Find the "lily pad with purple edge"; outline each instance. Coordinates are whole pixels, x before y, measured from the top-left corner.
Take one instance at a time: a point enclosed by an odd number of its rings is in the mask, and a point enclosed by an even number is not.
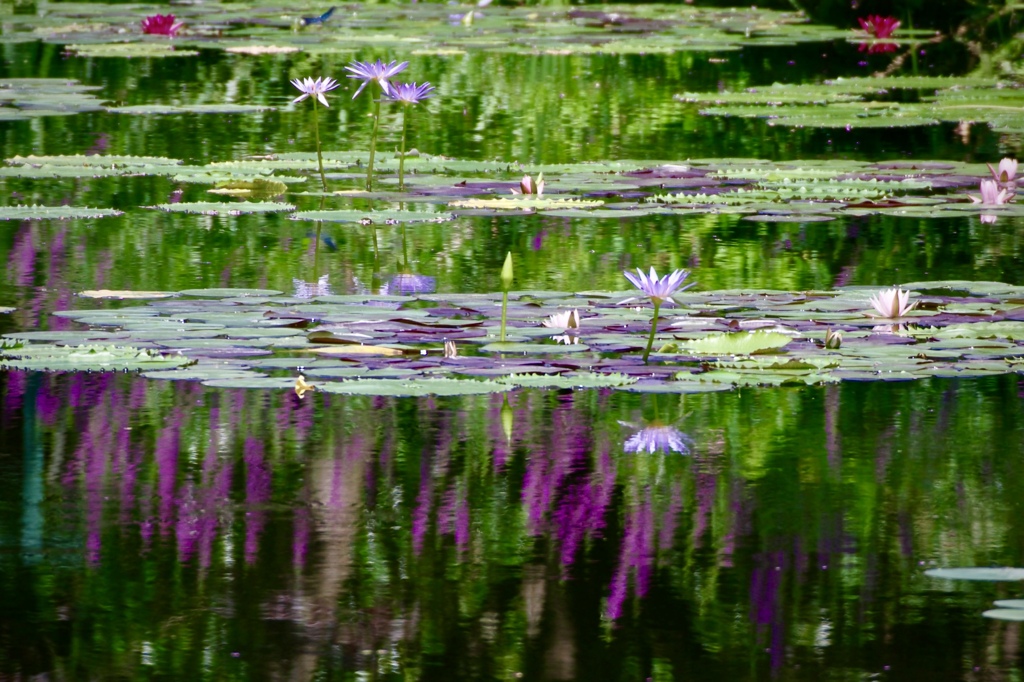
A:
[[[296,377],[272,377],[258,376],[254,372],[254,376],[243,378],[224,378],[203,380],[202,385],[214,388],[280,390],[294,390],[296,383]]]
[[[479,351],[490,353],[512,353],[535,354],[549,354],[556,355],[586,351],[590,351],[589,347],[582,343],[569,345],[516,342],[493,342],[480,347]]]
[[[399,367],[372,369],[364,367],[347,367],[319,368],[315,366],[306,368],[306,376],[322,379],[406,379],[422,374],[417,370],[407,369]]]

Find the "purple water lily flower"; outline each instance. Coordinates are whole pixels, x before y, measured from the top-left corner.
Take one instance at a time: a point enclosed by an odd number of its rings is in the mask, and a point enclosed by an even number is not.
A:
[[[315,97],[326,107],[330,107],[324,95],[328,91],[332,90],[338,87],[338,83],[333,79],[328,77],[313,79],[308,77],[304,79],[295,79],[291,81],[292,85],[301,91],[303,94],[293,100],[293,104],[300,102],[309,97]]]
[[[666,300],[670,300],[673,295],[694,286],[694,282],[680,288],[681,283],[689,276],[689,270],[679,269],[660,279],[652,265],[649,276],[645,274],[641,269],[637,268],[637,276],[628,271],[624,271],[624,276],[654,302],[658,304]]]
[[[429,82],[425,82],[419,85],[414,82],[412,83],[400,83],[390,84],[388,89],[384,94],[391,100],[407,105],[413,105],[417,104],[421,101],[430,97],[435,89]]]
[[[358,79],[363,81],[353,96],[354,100],[369,83],[374,80],[380,85],[385,95],[389,95],[390,87],[388,80],[408,67],[409,61],[398,62],[394,60],[386,64],[380,58],[375,62],[353,62],[344,68],[351,73],[346,77]]]

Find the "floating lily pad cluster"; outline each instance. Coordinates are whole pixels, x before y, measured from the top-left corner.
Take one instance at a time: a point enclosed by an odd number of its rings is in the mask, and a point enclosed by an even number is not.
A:
[[[839,78],[819,84],[776,84],[733,92],[682,93],[676,96],[678,101],[700,105],[700,113],[711,116],[730,116],[767,119],[769,125],[822,128],[885,128],[935,125],[941,122],[958,122],[987,123],[998,132],[1024,132],[1024,90],[1014,83],[1000,81],[993,78],[965,77],[891,76],[882,78]],[[908,91],[915,91],[920,95],[916,99],[903,96]]]
[[[869,317],[871,289],[857,288],[810,292],[749,291],[685,292],[677,296],[679,307],[665,308],[649,365],[639,360],[651,318],[651,308],[623,302],[631,292],[512,292],[506,342],[498,342],[499,294],[427,294],[412,296],[345,295],[298,299],[273,290],[205,289],[176,292],[85,292],[82,308],[54,313],[76,323],[77,330],[20,332],[6,335],[2,366],[26,369],[86,370],[143,369],[150,378],[198,380],[220,387],[293,388],[299,372],[321,391],[389,395],[501,392],[519,386],[559,388],[606,387],[632,391],[681,393],[727,390],[737,386],[907,380],[929,377],[980,377],[1024,371],[1024,287],[982,282],[922,282],[909,284],[918,306],[905,317],[890,321]],[[543,325],[553,313],[578,310],[579,326],[570,330]],[[825,348],[825,331],[841,333],[841,346]],[[454,342],[457,356],[445,357],[444,342]],[[122,298],[115,306],[91,307],[87,304]],[[147,304],[133,304],[141,295],[153,298]]]
[[[316,155],[291,153],[262,158],[191,166],[171,158],[82,156],[20,156],[9,158],[0,176],[30,179],[159,175],[192,185],[210,185],[207,192],[226,196],[221,200],[183,201],[146,207],[170,212],[221,215],[282,212],[300,220],[379,224],[449,221],[456,216],[541,214],[566,217],[633,218],[657,214],[736,213],[756,221],[821,222],[844,216],[883,214],[921,218],[947,217],[980,212],[1011,216],[1024,214],[1024,207],[1011,204],[994,206],[972,203],[968,196],[989,173],[986,165],[928,161],[870,163],[846,160],[774,162],[754,159],[697,160],[668,163],[656,160],[566,164],[522,164],[504,161],[472,161],[425,155],[407,158],[406,192],[391,189],[370,193],[353,188],[326,195],[323,209],[299,212],[294,203],[278,200],[304,184],[306,173],[316,172]],[[68,207],[0,206],[0,219],[89,218],[120,214],[115,210]],[[366,152],[336,152],[324,154],[325,170],[334,179],[362,180]],[[545,173],[547,190],[543,196],[510,194],[523,172]],[[379,166],[385,187],[393,188],[398,159],[384,157]],[[367,199],[377,201],[376,208],[365,209]]]
[[[550,7],[454,7],[439,3],[408,4],[401,6],[362,4],[339,7],[328,20],[303,26],[308,10],[289,4],[216,3],[175,6],[175,18],[184,25],[171,41],[163,36],[144,36],[135,13],[125,13],[123,5],[86,4],[64,5],[57,3],[34,15],[17,16],[5,24],[4,42],[40,40],[68,46],[69,54],[87,57],[170,57],[194,54],[196,49],[221,49],[245,56],[303,51],[313,53],[349,53],[370,46],[380,50],[449,55],[472,51],[541,54],[642,54],[675,52],[684,50],[725,51],[738,49],[743,45],[791,45],[803,42],[850,38],[855,32],[809,24],[803,14],[752,8],[704,8],[687,5],[607,6],[596,9]]]

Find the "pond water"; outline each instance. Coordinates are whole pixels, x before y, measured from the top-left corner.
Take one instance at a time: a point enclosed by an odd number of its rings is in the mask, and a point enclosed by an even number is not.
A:
[[[924,573],[937,567],[1024,567],[1024,382],[1011,370],[1016,326],[995,355],[959,355],[982,366],[971,377],[772,386],[690,393],[524,388],[484,395],[393,397],[212,387],[121,372],[0,370],[0,679],[86,679],[1015,680],[1022,668],[1019,624],[981,616],[996,600],[1022,598],[1019,582],[946,581]],[[635,160],[639,169],[706,160],[742,168],[766,162],[947,162],[961,170],[1017,154],[1021,137],[1004,123],[887,128],[772,125],[763,118],[704,115],[677,96],[866,75],[888,68],[895,54],[868,53],[835,34],[796,42],[772,38],[720,49],[588,51],[500,50],[481,28],[477,47],[419,49],[398,24],[431,21],[449,31],[452,8],[428,5],[396,18],[388,49],[355,42],[324,47],[324,33],[292,31],[292,10],[264,10],[245,38],[301,46],[300,52],[257,55],[224,52],[221,42],[242,9],[194,8],[194,57],[90,56],[68,47],[114,41],[118,21],[137,39],[138,7],[96,4],[1,16],[0,94],[43,78],[89,85],[98,104],[55,112],[69,93],[0,107],[0,151],[16,170],[16,157],[70,155],[165,157],[191,167],[316,150],[311,106],[299,103],[289,79],[326,75],[343,81],[318,116],[324,152],[366,151],[373,126],[372,105],[343,74],[351,59],[409,59],[408,79],[434,83],[437,95],[409,112],[408,147],[462,161],[513,163],[490,179],[506,196],[525,171],[543,170],[550,189],[612,202],[642,201],[653,185],[620,186],[626,174],[608,173],[607,188],[563,164]],[[159,204],[235,200],[208,194],[214,181],[166,172],[121,172],[111,160],[111,171],[42,177],[15,170],[0,177],[0,204],[113,208],[120,216],[0,221],[1,333],[44,332],[76,343],[125,329],[138,348],[165,350],[159,330],[53,312],[133,308],[138,302],[78,296],[88,290],[268,289],[273,306],[299,306],[313,294],[342,307],[358,299],[414,314],[425,305],[464,309],[500,289],[499,272],[507,251],[515,260],[515,290],[539,292],[623,291],[625,267],[689,268],[700,292],[803,291],[930,281],[1003,282],[1006,287],[956,287],[958,324],[997,305],[1000,320],[1019,325],[1023,218],[1014,213],[983,224],[976,213],[838,213],[828,222],[745,220],[749,212],[655,213],[625,217],[471,210],[439,222],[367,225],[290,219],[291,213],[206,215],[153,210]],[[455,176],[438,195],[323,195],[310,165],[277,173],[308,178],[277,198],[299,209],[442,211],[458,190]],[[963,75],[967,54],[949,41],[914,45],[903,75]],[[196,357],[235,371],[269,345],[211,341]],[[619,361],[615,344],[536,366],[563,371]],[[119,113],[111,107],[224,105],[264,106],[262,111]],[[380,154],[393,162],[402,127],[398,111],[388,108],[381,121]],[[330,190],[358,190],[362,165],[327,168]],[[280,378],[294,382],[293,349],[272,344]],[[650,314],[645,308],[627,330],[640,339]],[[403,289],[411,274],[431,298]],[[380,323],[366,337],[394,340]],[[234,299],[204,309],[221,316]],[[941,313],[949,297],[921,306]],[[942,187],[964,194],[962,177]]]

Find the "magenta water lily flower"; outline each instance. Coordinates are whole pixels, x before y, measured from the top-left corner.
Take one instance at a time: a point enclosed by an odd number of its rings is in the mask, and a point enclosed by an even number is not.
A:
[[[327,77],[314,79],[308,77],[304,79],[294,79],[290,83],[304,94],[292,100],[294,104],[302,101],[309,97],[314,97],[326,107],[329,107],[327,100],[323,94],[338,87],[338,83],[334,79]]]
[[[428,81],[418,85],[414,82],[412,83],[399,83],[389,84],[389,89],[384,94],[391,100],[407,105],[414,105],[432,96],[435,89]]]
[[[159,35],[165,35],[173,37],[184,24],[184,22],[175,22],[175,14],[169,14],[165,15],[158,14],[146,17],[141,22],[141,27],[144,34]]]
[[[354,100],[370,82],[377,82],[386,96],[390,91],[389,79],[406,69],[410,65],[408,61],[399,62],[393,61],[386,64],[379,59],[375,62],[353,62],[344,68],[351,72],[347,77],[361,80],[363,81],[353,96]]]
[[[885,39],[890,37],[902,23],[893,16],[870,15],[865,18],[858,18],[861,27],[865,32],[874,37],[880,39]]]
[[[1010,190],[1000,187],[998,181],[985,179],[981,181],[980,186],[981,197],[969,195],[973,203],[979,203],[983,205],[1001,205],[1009,203],[1013,199],[1014,195]]]
[[[659,304],[666,300],[670,300],[674,294],[692,287],[695,283],[680,287],[689,274],[689,271],[682,269],[676,270],[664,277],[659,278],[654,268],[651,267],[649,275],[645,274],[641,269],[637,268],[637,275],[632,274],[628,271],[624,271],[625,277],[655,303]]]

